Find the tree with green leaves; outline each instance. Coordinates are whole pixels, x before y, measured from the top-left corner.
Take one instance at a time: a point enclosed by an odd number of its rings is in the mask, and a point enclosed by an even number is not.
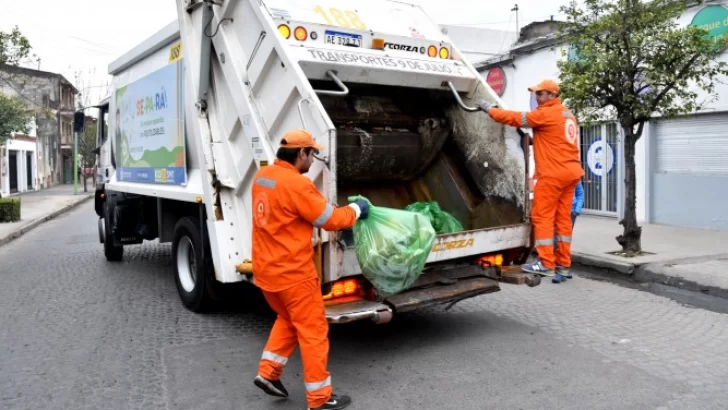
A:
[[[29,62],[30,53],[32,48],[28,39],[22,34],[17,26],[9,32],[0,31],[0,64],[4,64],[16,66]]]
[[[708,101],[698,101],[700,89],[714,97],[714,85],[718,77],[728,74],[725,63],[718,61],[718,56],[727,43],[725,38],[709,38],[704,28],[680,26],[677,20],[693,1],[683,0],[583,0],[582,4],[573,3],[560,9],[568,17],[562,25],[561,31],[567,43],[575,48],[577,56],[559,62],[562,96],[581,121],[617,120],[624,135],[625,189],[624,218],[619,222],[623,227],[623,233],[615,239],[627,255],[641,254],[641,230],[636,219],[635,145],[642,135],[645,123],[655,116],[669,118],[701,109]]]
[[[4,145],[7,140],[11,137],[11,133],[15,132],[20,133],[28,133],[28,125],[32,118],[23,102],[18,98],[14,96],[8,96],[0,93],[0,146]]]
[[[28,133],[28,124],[32,118],[23,102],[19,97],[0,94],[0,145],[3,145],[10,137],[12,132],[24,133]],[[32,49],[28,40],[20,31],[18,27],[14,27],[12,31],[8,32],[0,31],[0,65],[7,65],[16,66],[27,61]],[[0,78],[6,82],[7,78],[0,76]]]
[[[87,183],[87,178],[85,174],[85,170],[94,168],[96,160],[96,138],[97,124],[89,118],[87,116],[83,132],[79,134],[78,153],[80,160],[79,164],[81,168],[81,176],[84,186],[84,192],[88,192]],[[94,185],[95,183],[95,172],[93,177]]]

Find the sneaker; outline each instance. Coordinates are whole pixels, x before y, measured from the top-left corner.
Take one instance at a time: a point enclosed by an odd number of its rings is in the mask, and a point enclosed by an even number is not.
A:
[[[280,380],[269,380],[259,375],[254,379],[254,384],[265,392],[269,395],[277,397],[288,397],[289,394],[283,385]]]
[[[566,279],[573,279],[573,276],[570,272],[570,268],[568,268],[557,266],[556,268],[556,272]]]
[[[561,283],[562,281],[566,281],[566,280],[561,274],[557,273],[552,277],[552,283]]]
[[[555,273],[553,269],[550,269],[544,266],[540,259],[535,262],[530,264],[526,264],[522,265],[521,270],[528,273],[537,274],[543,276],[554,276]]]
[[[338,410],[343,409],[350,405],[351,401],[350,397],[346,396],[338,396],[332,394],[329,400],[323,405],[319,407],[315,408],[310,408],[307,410]]]

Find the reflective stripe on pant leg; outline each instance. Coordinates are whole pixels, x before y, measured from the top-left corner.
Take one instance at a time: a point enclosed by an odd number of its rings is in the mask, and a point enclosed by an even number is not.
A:
[[[329,347],[328,333],[329,327],[325,315],[325,309],[318,279],[313,279],[297,285],[290,289],[282,292],[285,296],[286,305],[291,316],[291,322],[296,330],[303,363],[304,381],[307,387],[307,400],[310,409],[320,407],[330,399],[332,391],[330,374],[327,370]]]
[[[288,313],[278,293],[268,292],[263,291],[264,295],[268,303],[271,307],[278,315],[271,332],[260,361],[258,373],[261,376],[269,380],[279,380],[282,375],[288,359],[293,353],[297,343],[297,336],[295,327],[291,324]]]
[[[545,177],[541,177],[535,187],[532,214],[532,220],[534,228],[535,246],[541,261],[548,269],[555,269],[555,262],[553,245],[554,243],[554,220],[559,191],[555,182],[551,178]]]
[[[315,392],[326,387],[332,386],[331,385],[331,378],[330,376],[325,379],[325,380],[318,382],[305,383],[306,389],[309,392]]]
[[[275,362],[281,365],[286,365],[288,358],[281,356],[269,351],[264,351],[261,360],[267,360]]]
[[[559,242],[558,250],[555,253],[555,261],[558,266],[569,268],[571,265],[571,248],[573,224],[571,214],[573,203],[575,188],[579,180],[572,181],[559,181],[561,184],[561,192],[559,199],[555,220],[556,232],[556,237]]]

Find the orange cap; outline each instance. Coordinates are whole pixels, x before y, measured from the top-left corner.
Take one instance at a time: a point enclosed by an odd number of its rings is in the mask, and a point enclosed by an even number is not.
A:
[[[287,132],[283,137],[286,143],[281,145],[281,147],[286,148],[307,148],[311,147],[318,151],[323,151],[324,147],[321,145],[315,143],[313,138],[311,134],[307,131],[300,129]]]
[[[547,91],[555,94],[559,93],[560,88],[557,82],[548,79],[544,80],[535,86],[529,87],[528,91],[536,92],[541,91]]]

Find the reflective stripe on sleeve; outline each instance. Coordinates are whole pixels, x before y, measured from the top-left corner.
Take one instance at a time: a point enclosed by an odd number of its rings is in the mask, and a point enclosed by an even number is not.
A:
[[[528,123],[527,116],[526,117],[527,113],[526,112],[522,112],[521,115],[522,127],[529,128],[530,128]]]
[[[326,204],[326,207],[324,211],[313,223],[314,226],[318,228],[319,227],[323,226],[331,217],[334,211],[334,207],[330,204]]]
[[[331,385],[331,378],[329,375],[324,381],[311,383],[305,383],[305,384],[307,391],[312,392],[319,390],[323,388]]]
[[[256,180],[256,184],[267,188],[274,189],[276,185],[276,181],[268,178],[260,177]]]
[[[262,355],[262,360],[267,360],[278,363],[282,365],[286,364],[288,359],[282,356],[281,356],[269,351],[264,351]]]

